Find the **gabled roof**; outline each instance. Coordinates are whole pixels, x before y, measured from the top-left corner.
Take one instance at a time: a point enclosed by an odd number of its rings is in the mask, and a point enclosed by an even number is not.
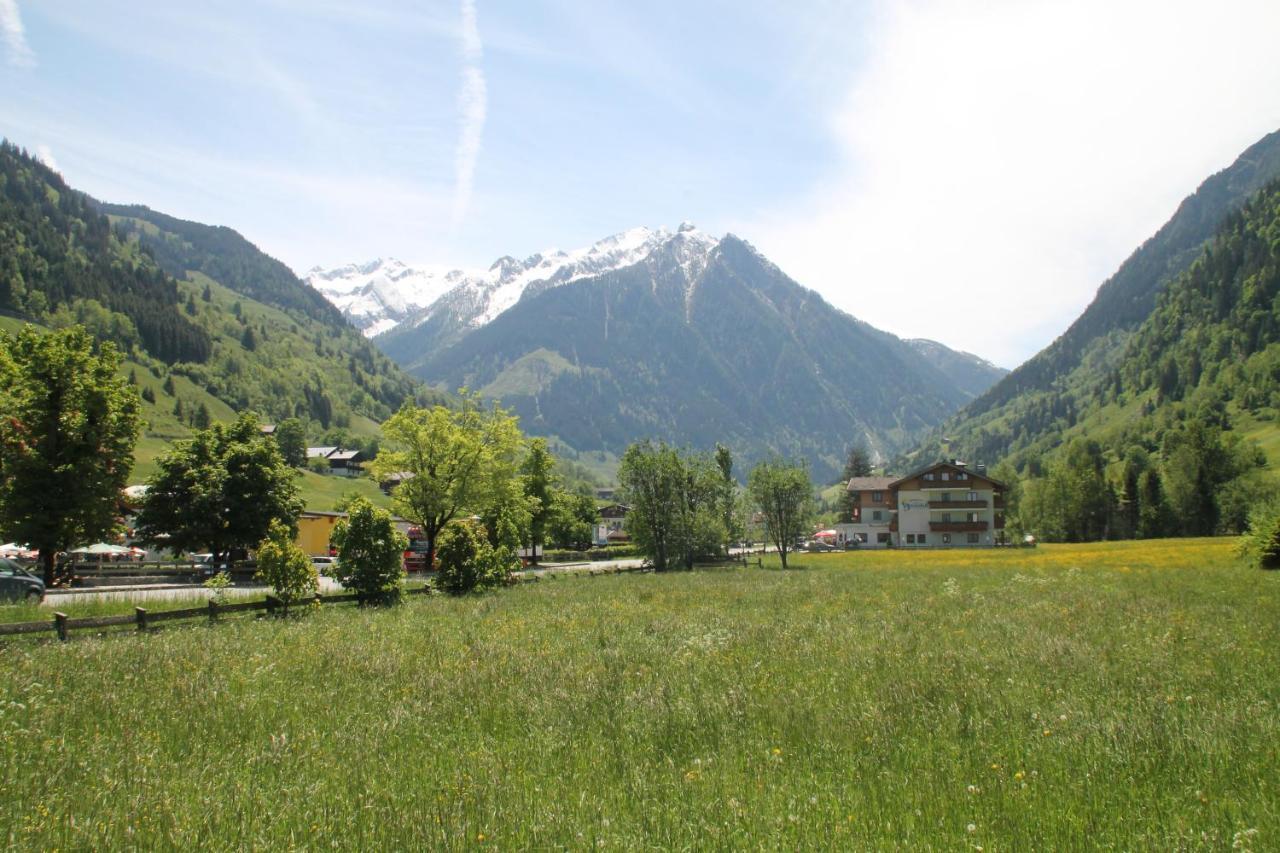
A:
[[[339,449],[335,446],[322,446],[320,447],[308,447],[306,450],[306,458],[327,458]]]
[[[871,491],[888,491],[894,479],[890,477],[872,477],[854,477],[850,479],[846,487],[848,492]]]
[[[962,463],[957,463],[949,461],[941,461],[926,466],[892,482],[890,487],[895,489],[906,481],[918,478],[928,473],[944,469],[951,472],[963,472],[971,479],[984,481],[1000,488],[1008,487],[1002,482],[973,470]]]
[[[362,453],[358,450],[337,450],[327,456],[330,461],[352,461],[357,459]]]

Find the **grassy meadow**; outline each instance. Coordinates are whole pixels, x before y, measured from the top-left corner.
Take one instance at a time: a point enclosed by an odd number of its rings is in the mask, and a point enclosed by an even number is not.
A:
[[[295,619],[246,619],[58,644],[25,640],[0,646],[0,757],[7,803],[0,813],[0,841],[15,848],[479,847],[632,848],[1255,849],[1280,847],[1280,575],[1247,570],[1234,559],[1231,540],[1202,540],[1043,547],[1030,551],[816,554],[788,572],[757,568],[542,581],[479,597],[419,599],[388,611],[333,607]]]

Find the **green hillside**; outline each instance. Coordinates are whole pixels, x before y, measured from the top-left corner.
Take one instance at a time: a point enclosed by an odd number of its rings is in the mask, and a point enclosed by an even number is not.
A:
[[[181,221],[144,208],[103,205],[67,186],[59,175],[7,141],[0,145],[0,310],[6,330],[28,321],[47,328],[82,323],[99,339],[116,341],[127,358],[122,370],[144,391],[143,432],[137,447],[134,481],[144,480],[167,445],[202,425],[253,410],[267,422],[299,416],[313,440],[357,444],[375,439],[378,423],[410,397],[433,402],[444,396],[424,388],[373,347],[316,293],[233,230]],[[314,483],[307,489],[319,504],[332,505],[329,484]]]
[[[1093,417],[1092,427],[1133,413],[1122,407],[1100,418],[1089,401],[1101,394],[1125,357],[1133,332],[1148,318],[1164,288],[1191,266],[1227,218],[1268,182],[1280,175],[1280,134],[1278,130],[1248,148],[1231,166],[1207,179],[1194,193],[1183,201],[1169,222],[1139,248],[1099,290],[1093,302],[1060,338],[1002,379],[935,431],[919,448],[899,461],[905,469],[949,455],[990,464],[1008,457],[1022,463],[1053,447],[1076,425]]]
[[[1150,316],[1128,337],[1117,358],[1093,365],[1096,375],[1091,383],[1076,386],[1066,421],[1034,438],[1007,457],[1018,467],[1036,469],[1052,450],[1073,437],[1086,435],[1107,445],[1152,444],[1172,424],[1198,413],[1243,434],[1270,451],[1269,459],[1280,462],[1280,429],[1275,421],[1280,408],[1280,284],[1280,181],[1263,188],[1242,210],[1230,215],[1211,244],[1160,296]]]
[[[1264,188],[1239,211],[1231,214],[1199,257],[1160,294],[1150,316],[1132,332],[1114,360],[1093,365],[1093,382],[1070,386],[1070,409],[1008,454],[1001,477],[1025,477],[1026,497],[1020,506],[1021,523],[1046,538],[1080,539],[1235,532],[1243,529],[1250,512],[1277,496],[1276,470],[1280,468],[1280,261],[1280,179]]]

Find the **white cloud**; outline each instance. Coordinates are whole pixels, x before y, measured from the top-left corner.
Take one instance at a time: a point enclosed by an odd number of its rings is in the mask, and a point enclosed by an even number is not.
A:
[[[885,3],[879,10],[870,56],[854,75],[844,103],[831,118],[832,133],[844,155],[844,165],[796,203],[740,227],[783,269],[862,319],[905,336],[931,337],[1014,366],[1067,328],[1118,264],[1170,216],[1180,199],[1255,140],[1280,125],[1280,63],[1274,62],[1273,35],[1280,30],[1280,5],[1271,0],[1228,0],[1210,5],[1189,0],[1081,1],[1009,0],[980,4],[960,0]]]
[[[0,31],[7,46],[8,60],[12,66],[34,66],[36,57],[26,41],[24,28],[16,0],[0,0]]]
[[[37,159],[49,168],[56,172],[61,172],[57,163],[49,146],[44,144],[37,145],[36,154]]]
[[[461,0],[461,15],[460,45],[463,58],[462,80],[457,99],[460,127],[455,157],[455,179],[453,217],[454,227],[458,226],[466,213],[472,193],[475,169],[480,150],[487,110],[487,91],[485,78],[480,64],[482,59],[482,46],[477,23],[475,0]]]

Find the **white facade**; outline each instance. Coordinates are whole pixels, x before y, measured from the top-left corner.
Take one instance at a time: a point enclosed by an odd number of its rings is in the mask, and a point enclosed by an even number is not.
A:
[[[898,520],[895,544],[904,547],[992,547],[998,534],[1003,528],[1003,487],[983,475],[967,471],[962,465],[944,464],[932,467],[896,483]]]

